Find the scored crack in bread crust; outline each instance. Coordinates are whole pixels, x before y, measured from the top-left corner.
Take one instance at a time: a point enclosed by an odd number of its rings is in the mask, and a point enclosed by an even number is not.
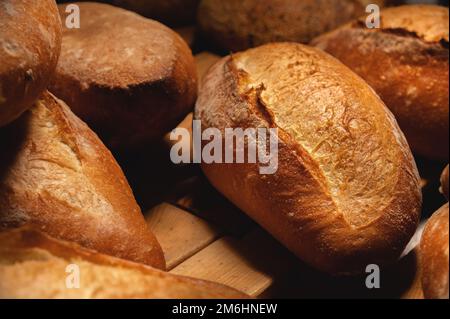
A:
[[[317,36],[364,14],[366,5],[371,2],[383,6],[384,0],[370,1],[362,0],[238,0],[203,0],[199,6],[198,17],[199,28],[207,40],[225,51],[239,51],[271,42],[284,41],[307,43]]]
[[[245,294],[231,288],[222,285],[170,274],[146,266],[104,255],[83,248],[73,243],[65,242],[51,238],[33,230],[27,228],[0,233],[0,298],[54,298],[61,299],[74,298],[78,299],[107,298],[162,298],[166,299],[231,298],[236,299],[249,298]],[[75,265],[79,267],[80,288],[76,289],[67,289],[66,282],[71,273],[66,271],[68,265]]]
[[[447,203],[434,214],[427,223],[421,240],[420,251],[420,258],[422,266],[422,285],[425,297],[431,299],[449,299],[449,205]]]
[[[197,93],[197,87],[195,63],[190,49],[178,34],[158,22],[146,19],[134,13],[105,4],[93,3],[78,3],[82,19],[80,29],[63,28],[63,41],[61,55],[54,78],[50,86],[50,91],[68,103],[73,111],[95,131],[109,148],[114,150],[119,149],[141,148],[158,139],[177,125],[193,108]],[[66,16],[64,5],[59,5],[63,21]]]
[[[196,107],[195,118],[202,120],[202,128],[216,127],[223,131],[225,127],[235,128],[276,127],[279,133],[278,171],[272,175],[259,175],[258,164],[202,164],[203,171],[214,186],[303,260],[324,271],[341,274],[363,272],[368,263],[383,264],[397,259],[417,227],[421,205],[421,195],[418,172],[408,146],[392,115],[368,85],[338,61],[316,49],[293,43],[280,43],[267,45],[225,58],[211,68],[204,79]]]
[[[366,80],[380,96],[396,117],[409,142],[413,151],[423,156],[433,159],[448,160],[449,152],[449,95],[448,91],[449,81],[449,8],[427,5],[411,5],[385,9],[381,11],[381,29],[369,29],[365,27],[365,20],[361,19],[313,40],[313,45],[333,55]]]
[[[54,0],[1,0],[0,5],[0,115],[0,126],[6,125],[17,118],[23,112],[30,107],[46,88],[56,67],[61,47],[61,23],[56,4]]]
[[[0,143],[3,149],[0,155],[0,229],[16,227],[26,224],[31,224],[54,237],[78,243],[83,246],[107,254],[147,264],[159,268],[165,268],[164,256],[158,242],[148,228],[122,171],[110,153],[93,132],[81,121],[77,118],[63,102],[46,92],[36,104],[14,123],[0,130]]]

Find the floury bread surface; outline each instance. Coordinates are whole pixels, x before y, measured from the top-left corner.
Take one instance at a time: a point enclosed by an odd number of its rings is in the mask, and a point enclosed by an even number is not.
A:
[[[445,7],[429,5],[410,5],[383,9],[381,13],[381,26],[376,29],[367,29],[364,17],[314,40],[312,44],[333,55],[359,75],[376,91],[394,114],[407,138],[412,150],[416,153],[427,158],[448,161],[449,155],[449,10]]]
[[[317,49],[293,43],[277,43],[263,46],[224,58],[212,67],[203,79],[194,117],[201,120],[203,129],[214,127],[223,130],[227,128],[278,128],[279,146],[278,171],[271,175],[259,175],[258,164],[202,164],[203,171],[214,186],[303,260],[319,269],[336,274],[361,273],[368,264],[376,263],[380,265],[395,261],[414,233],[420,216],[421,194],[418,172],[409,147],[393,116],[374,92],[364,81],[337,60]]]

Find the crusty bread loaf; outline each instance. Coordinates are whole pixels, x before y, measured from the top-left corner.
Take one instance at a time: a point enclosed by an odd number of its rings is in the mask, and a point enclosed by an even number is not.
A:
[[[46,88],[55,69],[61,49],[61,23],[56,4],[54,0],[3,0],[0,4],[0,127],[16,119],[23,112],[28,109]]]
[[[441,193],[445,195],[448,200],[449,198],[449,165],[447,165],[447,166],[444,170],[441,176]]]
[[[420,256],[422,272],[422,285],[425,297],[431,299],[449,299],[449,207],[448,203],[434,214],[427,223],[422,238],[420,248]]]
[[[143,148],[146,143],[159,139],[182,120],[194,106],[197,90],[195,63],[190,49],[178,34],[158,22],[146,19],[134,13],[105,4],[93,3],[78,3],[82,20],[80,29],[71,29],[63,28],[63,40],[61,56],[50,90],[70,105],[73,111],[92,128],[111,149]],[[61,16],[65,18],[64,5],[60,5]]]
[[[48,93],[44,93],[34,106],[13,123],[0,129],[0,144],[2,148],[0,155],[0,229],[16,227],[26,224],[32,224],[54,237],[75,242],[100,252],[161,268],[165,267],[164,257],[158,242],[148,229],[130,188],[120,168],[110,153],[91,130],[73,114],[65,104]]]
[[[271,175],[259,175],[259,164],[202,164],[203,171],[216,188],[304,261],[324,271],[340,274],[362,272],[369,263],[382,264],[396,260],[414,233],[419,219],[421,204],[420,179],[408,145],[394,118],[378,97],[364,81],[335,59],[317,49],[293,43],[274,43],[233,55],[214,65],[203,80],[194,118],[201,120],[202,130],[215,126],[223,132],[225,128],[278,128],[278,171]]]
[[[181,298],[185,299],[204,298],[249,298],[245,294],[221,285],[165,273],[144,265],[138,264],[97,253],[80,247],[76,244],[57,240],[30,229],[20,229],[0,234],[0,298],[55,298],[59,299],[74,298],[78,299],[93,298]],[[75,289],[66,285],[76,283],[75,277],[68,277],[79,275],[79,288]],[[70,265],[76,265],[79,269],[67,267]]]
[[[289,41],[307,43],[315,37],[364,14],[366,5],[370,3],[382,4],[383,0],[255,0],[202,0],[198,12],[198,23],[203,36],[211,43],[224,50],[238,51],[271,42],[282,41]]]
[[[332,54],[366,80],[376,91],[395,115],[414,152],[432,159],[448,160],[449,152],[449,44],[449,15],[448,8],[426,5],[413,5],[389,8],[382,11],[380,29],[367,29],[363,18],[314,40],[312,44]]]

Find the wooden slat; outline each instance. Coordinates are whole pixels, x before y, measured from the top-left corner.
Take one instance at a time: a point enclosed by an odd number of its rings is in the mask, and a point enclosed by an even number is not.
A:
[[[175,268],[171,272],[177,274],[218,282],[242,291],[254,297],[261,296],[273,286],[277,277],[289,268],[291,258],[287,252],[276,243],[264,232],[258,229],[242,239],[230,238],[231,237],[221,238]]]
[[[189,213],[169,204],[164,203],[155,207],[148,212],[145,217],[148,224],[160,243],[164,252],[166,259],[167,269],[171,269],[207,246],[219,237],[220,232],[216,227],[212,226],[203,220]]]

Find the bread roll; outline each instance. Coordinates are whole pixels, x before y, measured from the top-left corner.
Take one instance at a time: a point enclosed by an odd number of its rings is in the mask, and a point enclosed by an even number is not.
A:
[[[201,120],[203,130],[214,126],[223,132],[225,128],[278,128],[278,170],[273,175],[260,175],[259,168],[266,164],[217,164],[202,164],[203,171],[215,187],[299,257],[316,268],[335,274],[349,274],[363,272],[368,264],[375,263],[380,265],[396,260],[414,233],[418,223],[421,205],[420,179],[409,148],[393,116],[365,82],[338,61],[317,49],[293,43],[275,43],[229,56],[214,65],[203,80],[194,118]]]
[[[444,170],[441,176],[441,193],[445,195],[448,200],[449,198],[449,165],[447,165],[447,166]]]
[[[362,77],[372,86],[395,115],[414,152],[431,159],[448,160],[449,150],[449,42],[449,15],[448,8],[423,5],[412,5],[386,9],[382,11],[380,29],[367,29],[363,18],[314,40],[313,44],[336,57]]]
[[[83,246],[107,254],[161,268],[165,267],[164,257],[158,242],[148,229],[130,188],[121,170],[110,153],[91,130],[74,115],[65,104],[48,93],[44,93],[34,106],[16,121],[0,130],[0,144],[2,148],[0,155],[0,230],[30,224],[57,238],[78,243]]]
[[[382,4],[383,0],[244,0],[229,0],[225,1],[219,0],[202,0],[198,12],[198,21],[200,29],[207,40],[223,50],[230,51],[238,51],[271,42],[284,41],[307,43],[315,37],[364,14],[366,5],[370,3]]]
[[[425,297],[429,299],[449,299],[449,206],[447,203],[433,215],[427,223],[422,238],[420,248],[420,256],[422,271],[422,285]]]
[[[147,266],[107,256],[82,248],[75,244],[56,240],[40,233],[29,229],[21,229],[0,234],[0,298],[48,298],[65,299],[74,298],[78,299],[97,298],[105,299],[114,298],[181,298],[186,299],[209,298],[248,298],[245,294],[221,285],[184,277],[173,275],[159,271]],[[74,285],[77,280],[70,280],[77,274],[79,270],[79,289],[70,288],[67,283]],[[78,269],[72,267],[78,265]]]
[[[5,0],[0,2],[0,115],[0,126],[7,124],[19,117],[22,112],[29,108],[44,90],[48,84],[51,76],[54,72],[61,48],[61,24],[56,5],[55,0]]]
[[[144,147],[148,143],[160,138],[182,120],[194,106],[197,90],[195,64],[191,51],[178,34],[158,22],[146,19],[128,11],[103,4],[93,3],[78,3],[82,20],[80,29],[63,29],[63,40],[61,56],[50,90],[70,105],[73,111],[92,128],[109,147],[116,150]],[[61,5],[60,9],[63,20],[66,15],[64,11],[65,6]]]

